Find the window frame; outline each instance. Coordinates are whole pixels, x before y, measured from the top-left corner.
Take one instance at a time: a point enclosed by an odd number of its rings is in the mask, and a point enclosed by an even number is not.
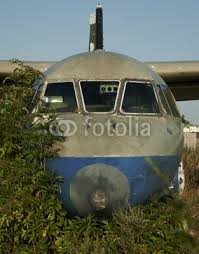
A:
[[[102,80],[98,79],[94,80],[95,79],[90,80],[84,79],[80,79],[82,80],[78,80],[78,83],[81,97],[83,109],[84,112],[88,114],[102,115],[113,114],[116,112],[117,106],[117,102],[119,97],[121,86],[121,82],[122,84],[121,80],[114,80],[108,79]],[[84,100],[84,96],[82,91],[81,82],[118,82],[118,87],[117,94],[115,99],[115,103],[112,111],[100,112],[95,112],[97,111],[90,112],[86,110],[85,102]]]
[[[76,101],[77,105],[78,112],[57,112],[55,111],[56,114],[68,114],[79,113],[80,111],[80,103],[78,99],[78,95],[75,82],[74,80],[54,80],[50,79],[52,80],[47,80],[47,83],[45,84],[44,93],[42,95],[42,101],[45,95],[46,89],[47,91],[48,84],[63,83],[63,84],[66,83],[72,83],[75,94]]]
[[[159,97],[158,99],[157,92],[154,87],[154,83],[152,81],[148,80],[127,80],[124,83],[124,85],[123,89],[120,103],[119,107],[119,111],[122,115],[126,115],[130,116],[133,115],[150,116],[162,116],[162,108],[160,106]],[[133,83],[150,84],[153,90],[157,104],[159,109],[159,113],[135,113],[125,112],[122,108],[123,103],[124,99],[124,97],[126,89],[127,83],[130,83],[128,82]]]
[[[175,98],[174,97],[169,87],[167,86],[169,85],[161,84],[159,85],[162,91],[162,94],[163,92],[165,98],[167,102],[167,106],[168,105],[170,110],[170,114],[165,114],[168,116],[170,116],[176,118],[181,118],[181,115],[177,107]],[[162,87],[163,87],[163,86],[167,88],[168,89],[170,94],[173,101],[174,106],[176,111],[178,115],[179,116],[175,116],[173,113],[173,111],[167,98],[167,96],[166,96],[164,91]]]
[[[40,106],[41,102],[44,92],[46,85],[46,81],[47,80],[43,79],[43,82],[40,83],[35,91],[34,95],[33,95],[29,109],[30,112],[32,113],[36,113],[38,110]],[[39,94],[38,101],[34,104],[36,105],[33,105],[40,90],[41,88],[41,93]],[[34,84],[32,87],[32,91],[34,86]]]
[[[37,95],[38,92],[40,87],[43,86],[43,87],[42,91],[40,95],[40,99],[36,106],[32,109],[32,111],[33,113],[37,111],[41,106],[41,104],[45,95],[45,93],[47,89],[48,84],[59,83],[72,83],[74,88],[75,96],[76,99],[78,112],[57,112],[55,111],[56,114],[64,114],[79,113],[80,111],[80,103],[78,99],[78,95],[76,85],[74,81],[75,80],[60,80],[48,79],[50,80],[45,80],[44,83],[39,85],[36,91],[32,100],[31,105],[33,104],[33,101]]]
[[[163,114],[163,115],[168,116],[173,116],[170,106],[165,95],[165,94],[162,89],[162,85],[161,84],[157,84],[155,85],[156,89],[157,90],[159,86],[159,90],[160,89],[162,93],[166,103],[169,110],[169,113],[165,113],[164,109],[163,111],[164,105],[158,91],[157,92],[158,97],[160,105],[161,105],[161,110]]]

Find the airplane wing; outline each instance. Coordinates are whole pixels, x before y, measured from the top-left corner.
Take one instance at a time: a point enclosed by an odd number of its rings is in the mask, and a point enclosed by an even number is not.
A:
[[[199,100],[199,61],[177,61],[175,62],[146,62],[146,64],[160,75],[164,80],[170,88],[174,96],[177,101],[195,100]]]
[[[146,62],[146,64],[160,75],[164,80],[170,88],[174,96],[177,101],[195,100],[199,100],[199,61],[177,61],[175,62]],[[14,70],[17,66],[17,64],[14,64],[10,61],[2,60],[0,63],[0,82]],[[43,72],[51,66],[57,62],[51,61],[28,61],[23,63],[35,69]]]
[[[0,84],[4,79],[4,78],[10,75],[14,70],[14,69],[18,67],[18,65],[13,63],[10,61],[5,60],[1,60],[0,63]],[[55,64],[57,62],[49,61],[24,61],[23,64],[31,67],[42,72],[43,72],[48,69],[51,65]]]

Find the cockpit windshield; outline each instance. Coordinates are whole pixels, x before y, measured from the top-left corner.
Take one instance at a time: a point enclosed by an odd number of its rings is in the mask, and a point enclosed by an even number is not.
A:
[[[125,113],[150,113],[148,114],[160,113],[159,107],[156,98],[153,87],[150,83],[132,82],[127,82],[124,94],[124,96],[122,104],[122,111]]]
[[[63,82],[61,83],[49,83],[47,86],[46,91],[44,95],[44,99],[43,99],[45,104],[48,108],[50,111],[51,109],[54,110],[56,112],[75,112],[77,109],[77,102],[75,94],[74,87],[72,82]]]
[[[80,83],[84,101],[86,111],[89,112],[110,112],[114,110],[117,93],[118,92],[119,82],[117,81],[81,81]]]

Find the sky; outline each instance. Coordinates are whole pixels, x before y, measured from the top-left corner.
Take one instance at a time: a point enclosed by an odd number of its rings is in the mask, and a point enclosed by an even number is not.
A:
[[[103,0],[99,1],[91,0],[21,0],[0,0],[0,60],[5,60],[15,58],[22,60],[53,60],[57,61],[77,53],[88,50],[89,24],[89,15],[95,10],[97,3],[101,3],[104,11],[104,44],[106,50],[122,53],[142,61],[171,61],[178,60],[182,61],[191,60],[199,60],[199,0],[151,0]],[[199,124],[199,101],[194,101],[190,102],[179,102],[178,106],[181,112],[190,121],[195,124]]]

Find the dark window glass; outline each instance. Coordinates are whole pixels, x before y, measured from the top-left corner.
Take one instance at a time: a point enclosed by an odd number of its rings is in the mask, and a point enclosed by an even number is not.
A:
[[[64,82],[60,83],[49,83],[47,86],[43,100],[46,106],[51,110],[51,109],[57,112],[73,112],[77,110],[77,103],[75,94],[74,87],[72,82]]]
[[[164,113],[167,114],[171,115],[171,112],[169,106],[162,90],[160,86],[161,85],[157,85],[157,89],[159,96],[162,106]]]
[[[160,112],[153,88],[151,84],[142,83],[128,82],[127,82],[123,101],[122,108],[123,111],[129,113],[158,113]]]
[[[83,95],[86,110],[89,112],[108,112],[113,111],[117,94],[119,83],[120,82],[112,81],[81,81],[81,87]]]
[[[171,92],[167,86],[163,85],[161,85],[162,90],[165,95],[166,98],[170,108],[172,112],[173,116],[178,117],[180,116],[178,111],[177,108],[175,101],[172,94],[171,93]]]

